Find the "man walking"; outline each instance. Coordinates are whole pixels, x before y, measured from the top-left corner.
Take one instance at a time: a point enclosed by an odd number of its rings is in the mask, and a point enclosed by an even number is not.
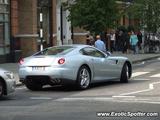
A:
[[[96,38],[95,47],[102,51],[106,53],[106,47],[104,43],[101,39],[100,35],[97,35]]]

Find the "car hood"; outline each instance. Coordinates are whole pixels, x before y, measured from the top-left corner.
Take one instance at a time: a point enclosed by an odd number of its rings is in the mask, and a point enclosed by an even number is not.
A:
[[[57,57],[53,56],[31,56],[33,57],[25,58],[24,60],[24,64],[22,65],[27,66],[50,66],[56,61]]]

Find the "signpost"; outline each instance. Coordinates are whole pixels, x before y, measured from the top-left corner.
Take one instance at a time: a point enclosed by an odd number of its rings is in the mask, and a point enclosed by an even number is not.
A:
[[[40,42],[40,49],[42,52],[43,48],[43,16],[42,9],[41,7],[40,18],[40,28],[39,32]]]

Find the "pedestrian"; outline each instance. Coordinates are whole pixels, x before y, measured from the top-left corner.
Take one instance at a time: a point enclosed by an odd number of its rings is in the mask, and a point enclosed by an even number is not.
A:
[[[137,34],[138,40],[138,47],[140,51],[142,48],[141,46],[142,42],[142,34],[139,30]]]
[[[86,44],[89,45],[90,45],[90,36],[88,35],[86,35]]]
[[[124,38],[125,40],[124,35],[124,33],[121,29],[119,32],[118,40],[119,38],[118,42],[119,40],[118,45],[119,51],[122,51],[123,53],[124,43]]]
[[[126,32],[122,35],[124,36],[123,45],[123,51],[121,52],[126,53],[128,53],[129,46],[130,42],[129,44],[130,38],[130,37],[128,33]]]
[[[93,46],[94,46],[94,41],[95,43],[93,35],[91,33],[90,38],[90,45]]]
[[[120,47],[120,34],[118,30],[117,30],[115,34],[116,37],[115,46],[116,51],[120,51],[121,50]]]
[[[115,50],[115,47],[116,35],[114,31],[112,31],[110,35],[110,49],[112,54],[113,50]]]
[[[121,30],[119,33],[119,42],[120,52],[121,50],[123,54],[124,53],[126,52],[126,42],[127,42],[126,38],[126,34],[124,30]]]
[[[106,47],[104,43],[101,39],[100,35],[98,35],[96,36],[95,47],[102,51],[106,53]]]
[[[131,49],[133,50],[134,54],[138,53],[138,37],[137,36],[134,32],[134,31],[131,32],[130,41]]]

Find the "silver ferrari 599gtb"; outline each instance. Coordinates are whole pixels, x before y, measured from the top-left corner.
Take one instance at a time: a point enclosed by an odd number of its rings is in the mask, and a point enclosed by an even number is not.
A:
[[[77,88],[81,89],[85,89],[89,87],[91,83],[100,82],[110,80],[119,80],[124,83],[128,82],[129,78],[131,77],[132,71],[132,65],[128,58],[125,57],[115,56],[114,57],[107,53],[105,53],[101,51],[94,47],[86,45],[65,45],[61,46],[56,46],[47,48],[42,51],[38,52],[31,56],[20,60],[19,62],[20,66],[19,71],[20,81],[25,84],[28,89],[33,90],[39,90],[45,85],[55,85],[59,84],[61,85],[72,84],[77,86]]]

